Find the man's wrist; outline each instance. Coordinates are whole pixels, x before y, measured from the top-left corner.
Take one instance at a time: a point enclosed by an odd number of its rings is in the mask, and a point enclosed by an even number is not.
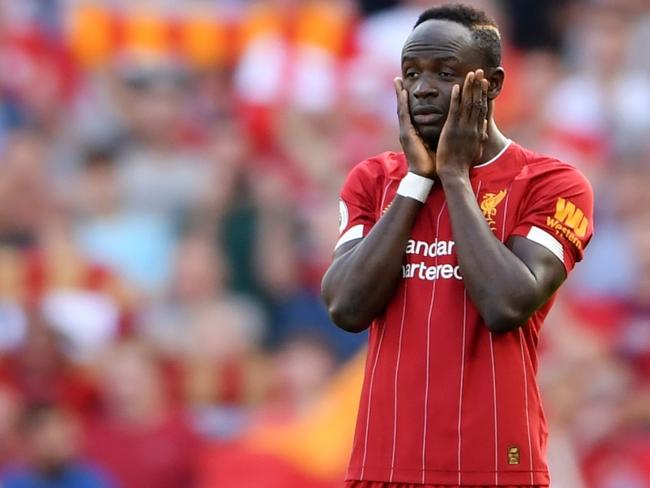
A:
[[[438,176],[442,184],[465,183],[470,181],[469,170],[463,169],[458,165],[450,164],[448,169],[442,169],[438,172]]]
[[[434,184],[434,180],[417,174],[413,172],[409,171],[401,181],[398,188],[397,193],[399,195],[416,200],[422,203],[425,203]]]

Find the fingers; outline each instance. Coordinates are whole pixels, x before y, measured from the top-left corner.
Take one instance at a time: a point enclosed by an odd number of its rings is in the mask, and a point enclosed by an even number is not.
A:
[[[487,112],[488,108],[487,101],[487,92],[489,84],[488,80],[484,76],[483,70],[477,70],[476,75],[476,79],[473,96],[474,94],[473,108],[475,112],[475,119],[477,124],[477,128],[480,134],[483,134],[484,125],[487,120]]]
[[[484,101],[483,96],[483,84],[488,80],[485,80],[483,70],[480,69],[475,72],[474,80],[471,86],[470,93],[468,93],[468,97],[471,95],[471,102],[468,98],[468,122],[471,124],[477,126],[480,130],[480,126],[487,113],[487,105]]]
[[[474,83],[472,83],[471,92],[472,90],[472,102],[470,114],[470,121],[474,121],[478,120],[480,114],[481,108],[481,82],[483,79],[483,70],[477,69],[474,73]]]
[[[461,109],[461,90],[460,85],[456,84],[452,87],[450,104],[448,117],[454,119],[452,120],[457,120]]]
[[[404,91],[402,79],[397,77],[393,80],[396,93],[397,101],[397,107],[398,113],[399,114],[401,119],[402,105],[402,99],[403,97],[402,92]]]
[[[487,139],[488,113],[488,95],[489,83],[487,79],[483,79],[481,82],[481,108],[480,115],[478,119],[479,129],[484,139]]]
[[[402,130],[406,130],[411,126],[411,122],[409,110],[408,98],[408,94],[403,84],[403,80],[399,77],[394,79],[394,84],[396,92],[397,100],[397,110],[400,127]]]
[[[475,73],[471,71],[466,75],[463,86],[461,96],[461,117],[460,117],[463,122],[468,122],[470,119],[472,114],[473,94],[473,87],[475,79]]]
[[[474,82],[472,85],[472,99],[471,116],[471,120],[476,120],[480,117],[481,105],[481,83],[484,75],[483,70],[478,69],[475,73]]]
[[[487,95],[489,84],[482,69],[479,69],[474,72],[469,72],[464,81],[460,104],[461,109],[460,120],[471,127],[475,127],[479,133],[483,133],[484,122],[487,117],[488,106]]]
[[[403,81],[401,78],[397,77],[393,79],[394,85],[396,92],[397,97],[398,95],[398,100],[400,94],[403,89]]]

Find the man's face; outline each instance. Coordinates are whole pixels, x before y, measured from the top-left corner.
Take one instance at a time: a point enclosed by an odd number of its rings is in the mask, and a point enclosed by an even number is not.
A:
[[[458,23],[442,20],[429,20],[419,25],[411,34],[404,45],[402,53],[402,75],[404,86],[409,94],[409,105],[411,118],[416,129],[431,151],[436,152],[440,135],[449,110],[451,91],[454,84],[462,85],[467,72],[483,67],[481,55],[473,45],[470,30]]]

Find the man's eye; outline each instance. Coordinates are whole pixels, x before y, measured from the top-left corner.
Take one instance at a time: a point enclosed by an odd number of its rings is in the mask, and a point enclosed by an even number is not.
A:
[[[451,78],[455,76],[454,73],[446,71],[443,71],[439,73],[439,76],[443,78]]]
[[[406,72],[406,78],[413,79],[417,78],[417,77],[419,74],[415,71],[410,70]]]

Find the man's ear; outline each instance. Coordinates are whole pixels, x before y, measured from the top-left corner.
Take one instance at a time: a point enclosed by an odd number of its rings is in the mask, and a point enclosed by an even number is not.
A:
[[[493,100],[497,98],[501,91],[503,86],[505,75],[505,70],[501,67],[496,67],[498,68],[493,68],[488,71],[488,76],[489,86],[487,95],[489,100]]]

